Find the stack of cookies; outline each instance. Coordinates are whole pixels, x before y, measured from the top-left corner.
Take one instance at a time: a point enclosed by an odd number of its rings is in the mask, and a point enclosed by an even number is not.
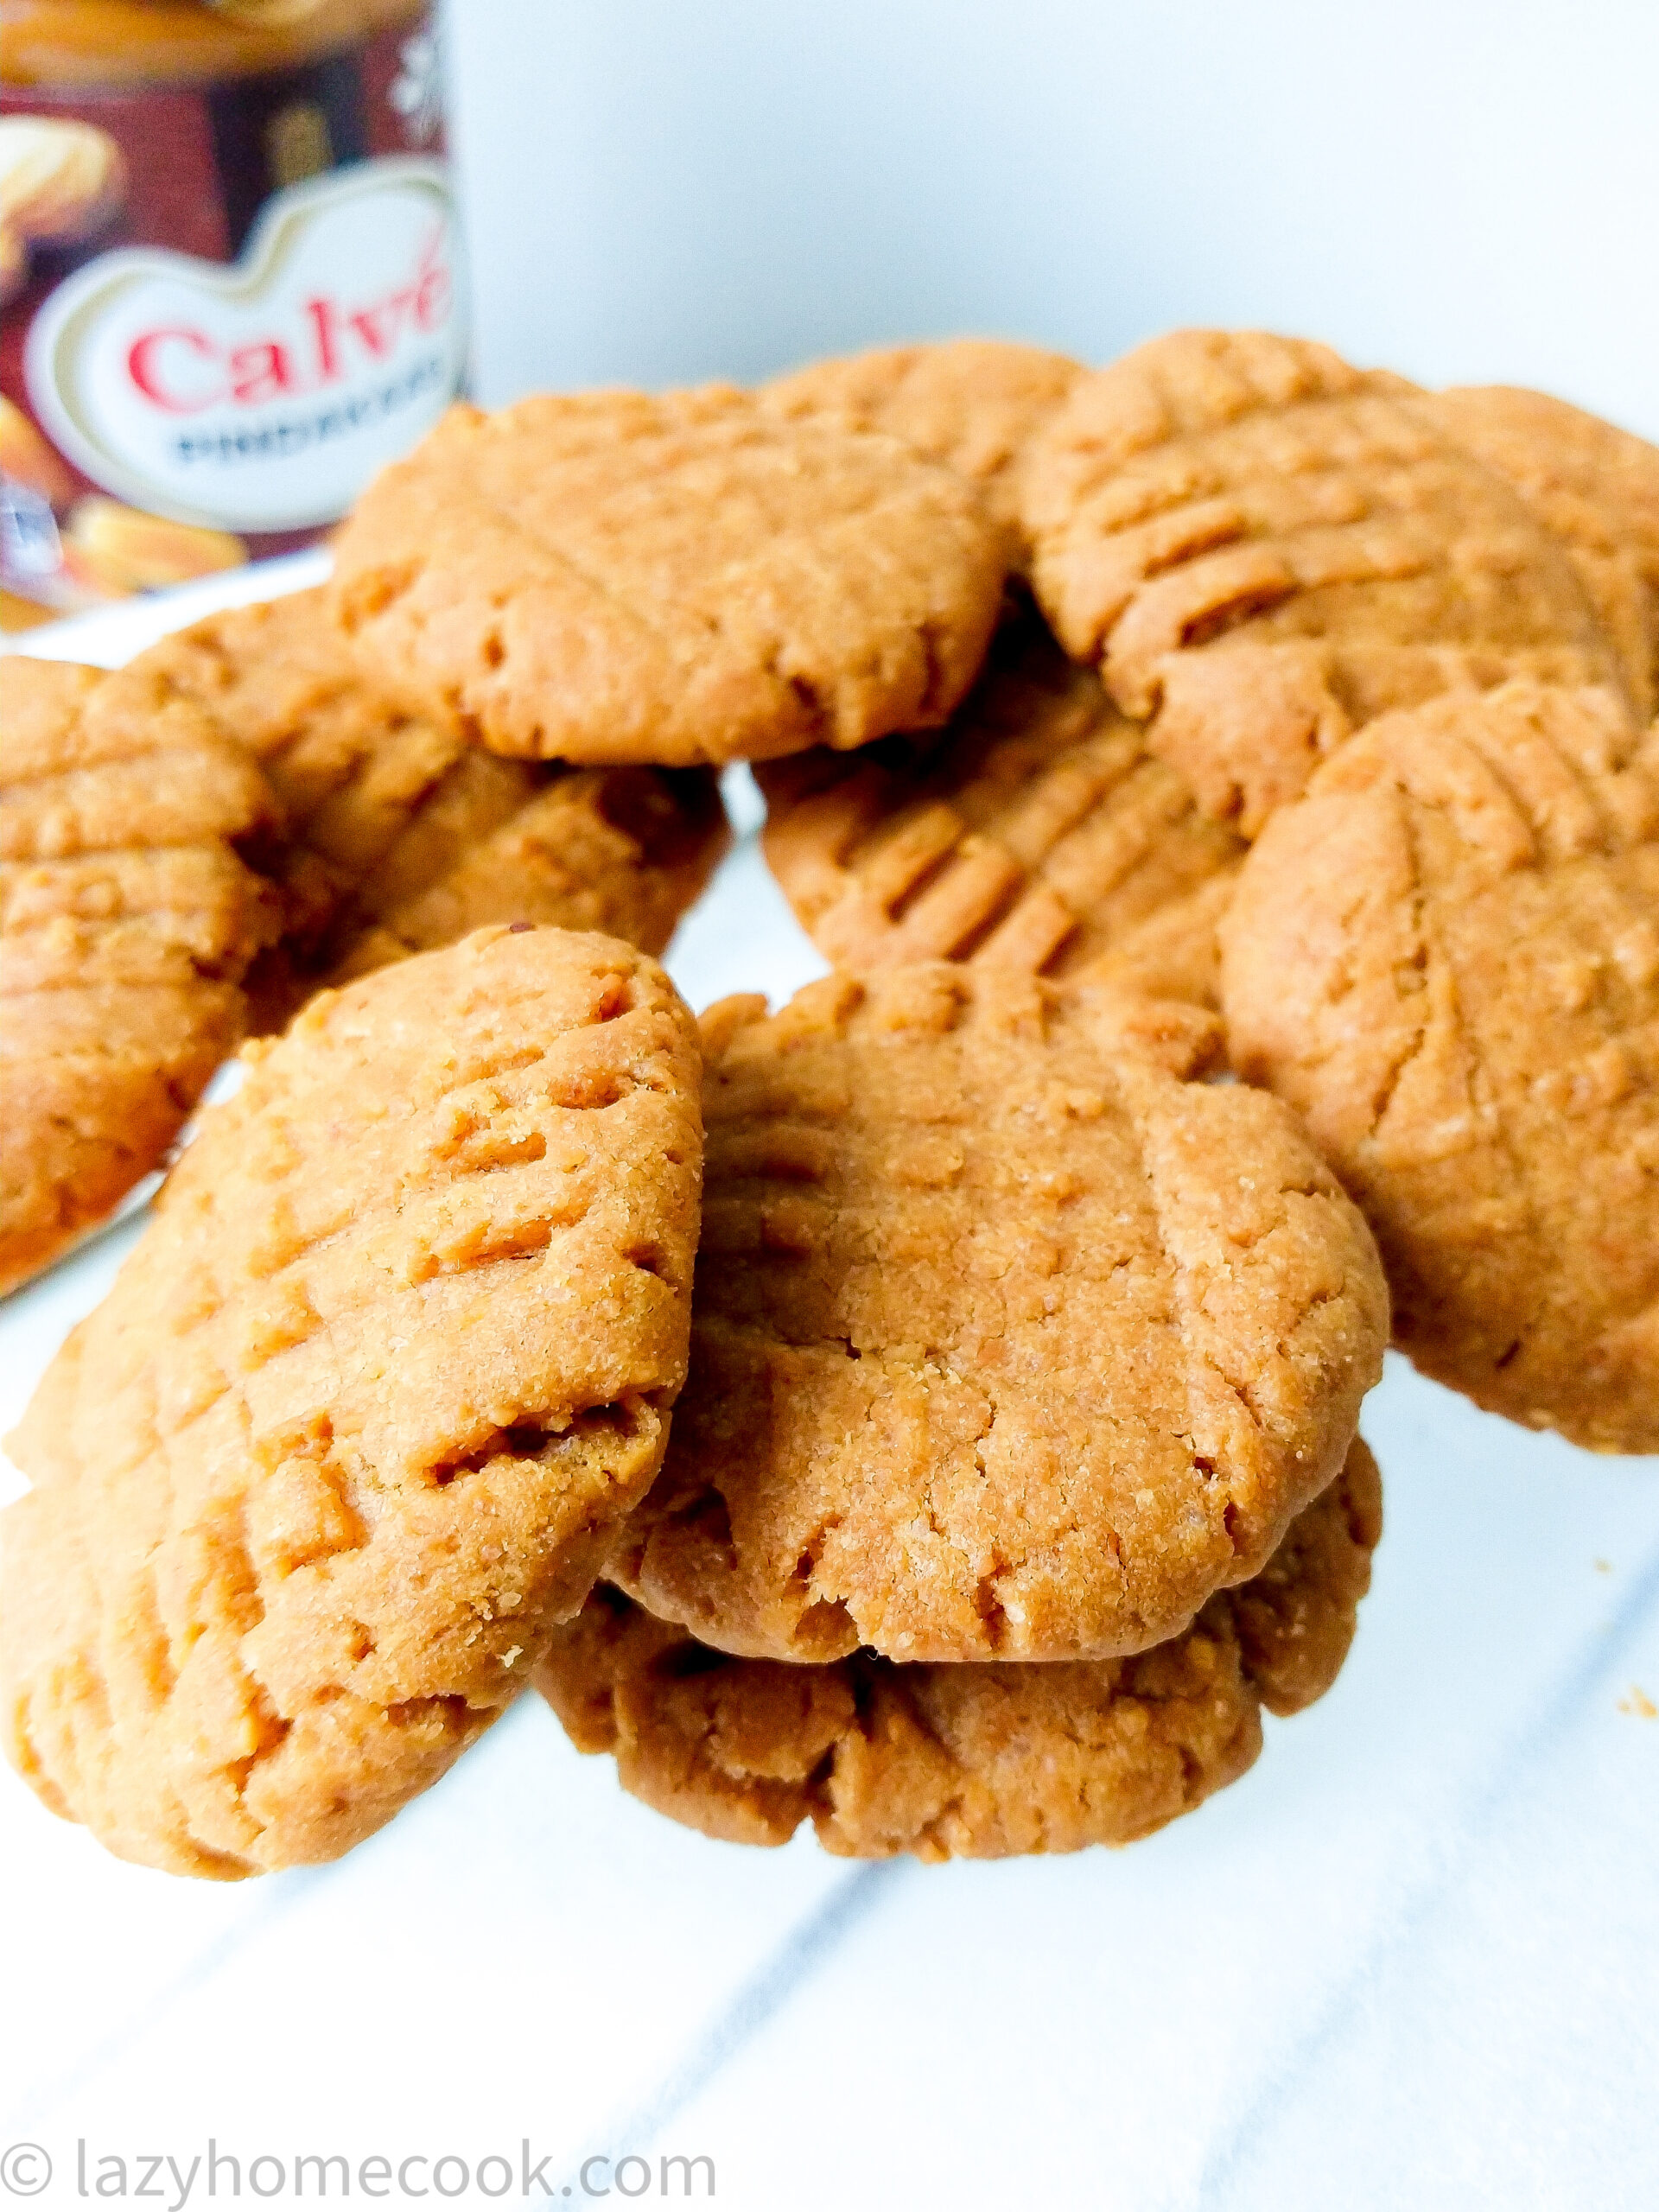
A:
[[[14,656],[0,658],[5,779],[0,798],[5,967],[0,1103],[10,1139],[0,1179],[0,1292],[62,1253],[167,1157],[211,1074],[243,1036],[278,1030],[315,990],[504,920],[609,931],[658,952],[708,880],[728,838],[712,773],[625,767],[586,770],[498,759],[362,678],[318,591],[210,618],[111,675]]]
[[[807,1821],[841,1853],[997,1856],[1130,1840],[1202,1802],[1336,1678],[1381,1531],[1379,1477],[1356,1428],[1388,1338],[1480,1404],[1606,1451],[1659,1445],[1659,452],[1536,394],[1422,391],[1301,341],[1206,332],[1164,339],[1096,372],[1030,347],[967,341],[818,365],[756,392],[602,393],[454,411],[344,525],[327,589],[209,620],[113,675],[5,661],[6,1166],[0,1281],[43,1265],[168,1154],[217,1063],[245,1034],[241,1090],[206,1113],[108,1300],[64,1344],[11,1446],[35,1489],[0,1522],[0,1721],[11,1759],[47,1802],[143,1862],[225,1878],[335,1856],[435,1778],[526,1682],[648,1803],[715,1836],[776,1844]],[[715,771],[759,762],[772,870],[834,971],[778,1011],[740,996],[692,1017],[655,960],[724,846]]]

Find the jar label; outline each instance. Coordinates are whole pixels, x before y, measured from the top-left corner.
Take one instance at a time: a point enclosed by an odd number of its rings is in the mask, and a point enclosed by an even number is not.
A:
[[[444,171],[438,162],[397,156],[359,163],[286,188],[267,200],[237,262],[226,266],[150,247],[121,248],[93,258],[49,295],[30,327],[24,359],[29,394],[37,417],[65,454],[92,480],[148,512],[176,520],[260,533],[306,529],[338,519],[371,475],[421,435],[454,396],[465,365],[454,231]]]
[[[269,69],[118,82],[0,84],[0,631],[294,550],[339,519],[376,471],[417,441],[461,386],[466,347],[458,236],[446,179],[440,60],[430,0],[377,0],[372,32],[295,54],[298,34],[284,34],[286,59]]]

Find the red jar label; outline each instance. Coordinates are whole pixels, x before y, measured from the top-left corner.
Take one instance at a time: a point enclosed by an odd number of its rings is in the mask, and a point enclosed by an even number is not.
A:
[[[423,434],[459,389],[466,353],[455,230],[442,152],[434,40],[422,26],[390,33],[297,69],[214,86],[54,96],[7,91],[0,103],[0,273],[12,272],[0,360],[0,586],[18,598],[65,609],[295,545],[345,513],[368,478]]]

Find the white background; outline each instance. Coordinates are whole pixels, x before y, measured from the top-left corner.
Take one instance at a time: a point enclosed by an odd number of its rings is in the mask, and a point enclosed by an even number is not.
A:
[[[979,329],[1039,340],[1096,360],[1176,323],[1249,323],[1323,337],[1353,357],[1433,381],[1530,381],[1659,434],[1659,7],[1646,0],[458,0],[450,13],[452,68],[478,302],[480,388],[492,403],[541,382],[668,381],[760,374],[814,353],[891,339]]]
[[[75,2155],[154,2152],[346,2153],[550,2152],[556,2190],[588,2155],[709,2153],[724,2204],[764,2212],[1030,2206],[1645,2211],[1659,2201],[1659,1725],[1635,1710],[1634,1685],[1659,1701],[1659,1464],[1599,1462],[1479,1414],[1394,1364],[1364,1423],[1385,1468],[1389,1526],[1352,1660],[1319,1708],[1270,1731],[1261,1764],[1200,1814],[1129,1853],[1000,1866],[854,1870],[802,1840],[772,1855],[708,1843],[634,1806],[529,1702],[391,1829],[336,1866],[219,1891],[116,1865],[0,1772],[6,2002],[0,2008],[0,2147],[33,2139],[59,2167],[44,2203],[75,2204]],[[1294,5],[790,3],[790,0],[460,0],[450,18],[484,397],[544,384],[755,375],[820,349],[966,328],[1007,331],[1100,357],[1172,322],[1236,320],[1307,332],[1427,378],[1538,381],[1658,434],[1656,130],[1659,6]],[[696,1004],[742,984],[785,991],[817,967],[747,844],[676,946],[672,966]],[[130,1229],[0,1308],[0,1418],[9,1425],[68,1322],[104,1292]],[[116,657],[148,626],[129,614],[74,650]]]

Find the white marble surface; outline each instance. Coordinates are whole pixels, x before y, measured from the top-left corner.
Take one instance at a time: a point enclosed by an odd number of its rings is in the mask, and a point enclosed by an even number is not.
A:
[[[1259,1766],[1200,1813],[1131,1852],[998,1866],[859,1870],[801,1840],[771,1855],[704,1841],[624,1798],[606,1761],[579,1759],[538,1703],[520,1706],[430,1796],[339,1866],[221,1890],[118,1865],[0,1770],[7,2003],[0,2009],[0,2147],[33,2141],[56,2163],[43,2203],[76,2203],[79,2142],[89,2190],[120,2154],[134,2194],[143,2155],[281,2157],[372,2154],[406,2158],[510,2156],[517,2202],[525,2139],[556,2196],[627,2154],[677,2153],[714,2159],[721,2203],[761,2212],[1016,2206],[1299,2208],[1646,2208],[1659,2200],[1659,1729],[1631,1693],[1659,1701],[1659,1462],[1602,1462],[1480,1414],[1394,1362],[1364,1420],[1386,1473],[1388,1528],[1351,1662],[1314,1712],[1269,1729]],[[783,994],[818,968],[748,842],[739,845],[670,959],[694,1004],[740,987]],[[0,1414],[10,1425],[67,1325],[101,1295],[141,1224],[130,1221],[0,1306]],[[200,590],[35,642],[109,660],[202,603]]]

